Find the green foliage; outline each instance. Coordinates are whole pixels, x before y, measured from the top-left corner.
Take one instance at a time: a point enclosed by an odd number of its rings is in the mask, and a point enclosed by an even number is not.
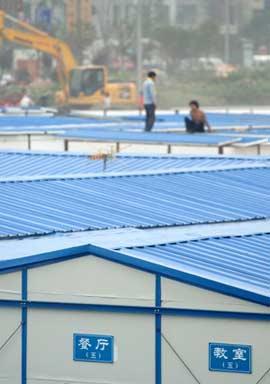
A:
[[[262,45],[265,45],[269,47],[270,25],[270,9],[267,9],[262,12],[260,12],[254,15],[254,16],[248,25],[244,28],[242,32],[242,36],[249,39],[254,42],[255,47],[258,47]]]
[[[46,84],[34,85],[30,87],[29,91],[32,98],[37,105],[39,105],[43,104],[43,106],[55,106],[55,95],[58,90],[59,92],[59,88],[57,83],[54,83],[50,84]],[[43,101],[46,100],[46,102]]]
[[[212,22],[208,22],[203,24],[199,29],[194,31],[192,35],[191,40],[193,40],[193,49],[194,57],[203,56],[205,57],[210,56],[221,56],[223,53],[223,38],[220,34],[219,27],[218,25]]]
[[[155,31],[155,38],[161,45],[162,54],[170,61],[173,66],[175,66],[177,61],[184,59],[191,59],[210,56],[221,56],[223,51],[223,41],[222,37],[219,33],[219,29],[217,25],[213,23],[206,23],[197,30],[186,30],[179,27],[170,26],[166,26],[159,28]]]
[[[270,68],[263,71],[244,71],[233,73],[226,79],[218,79],[210,74],[206,75],[202,73],[187,77],[180,78],[178,77],[165,86],[159,86],[158,94],[159,96],[159,106],[162,108],[170,108],[178,106],[187,106],[189,100],[194,99],[198,99],[205,106],[241,106],[270,105]]]
[[[67,34],[66,39],[65,37],[66,42],[70,45],[73,52],[78,61],[81,62],[83,58],[83,53],[86,47],[89,47],[96,37],[94,28],[93,26],[86,23],[79,23],[74,26],[74,27],[73,31]]]
[[[9,48],[7,44],[6,44],[1,47],[0,62],[0,74],[2,75],[5,71],[9,71],[10,73],[10,69],[12,68],[13,55],[13,53],[12,49]]]

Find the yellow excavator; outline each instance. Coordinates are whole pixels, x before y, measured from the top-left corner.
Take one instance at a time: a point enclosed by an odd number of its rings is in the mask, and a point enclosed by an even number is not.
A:
[[[72,108],[77,109],[83,109],[97,106],[102,107],[104,102],[104,98],[106,94],[110,96],[112,107],[136,106],[137,102],[137,91],[135,83],[108,83],[108,77],[107,68],[103,66],[78,66],[75,58],[69,46],[64,42],[59,39],[55,38],[33,26],[23,21],[17,19],[0,10],[0,39],[15,43],[50,55],[57,63],[57,69],[61,90],[55,95],[56,103],[59,109],[68,110]]]

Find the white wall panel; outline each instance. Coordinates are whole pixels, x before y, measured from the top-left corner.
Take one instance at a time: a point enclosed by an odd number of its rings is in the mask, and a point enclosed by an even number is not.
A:
[[[19,272],[15,272],[17,273],[0,274],[0,300],[20,300],[21,298],[21,273]]]
[[[21,384],[21,330],[20,328],[10,341],[0,352],[0,384]],[[9,308],[4,308],[0,307],[0,349],[11,335],[17,328],[20,324],[21,320],[21,311],[17,309]]]
[[[193,318],[189,317],[167,317],[163,319],[162,331],[164,335],[169,341],[172,346],[194,373],[202,384],[255,384],[269,367],[270,360],[268,351],[270,348],[270,323],[259,321],[245,321],[241,320]],[[225,373],[210,372],[208,369],[208,345],[212,342],[245,345],[251,345],[253,348],[253,374]],[[173,384],[177,383],[194,384],[195,382],[182,363],[170,347],[163,340],[163,379],[165,384]],[[270,378],[269,376],[261,383],[266,384],[270,384]]]
[[[84,257],[34,269],[29,271],[29,299],[32,300],[81,303],[100,304],[148,306],[154,305],[155,291],[155,279],[153,275],[149,274],[92,256]]]
[[[86,383],[97,384],[154,384],[155,365],[155,321],[153,316],[141,315],[131,315],[104,313],[74,312],[37,310],[29,310],[29,329],[28,334],[29,338],[28,365],[28,384],[49,384],[53,383],[70,384]],[[114,364],[110,364],[77,362],[73,361],[73,333],[111,335],[115,337],[116,352],[117,358]]]
[[[162,279],[162,304],[164,307],[208,310],[227,311],[247,312],[264,313],[270,313],[270,309],[268,307],[246,301],[204,289],[197,288],[197,287],[167,279]]]

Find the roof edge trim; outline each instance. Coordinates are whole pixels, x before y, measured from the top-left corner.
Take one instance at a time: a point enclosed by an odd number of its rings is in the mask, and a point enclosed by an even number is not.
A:
[[[158,274],[164,277],[179,281],[185,283],[190,284],[194,286],[241,299],[247,301],[270,307],[270,295],[268,296],[249,291],[244,289],[227,285],[223,283],[214,281],[209,279],[179,271],[174,270],[170,268],[158,265],[148,261],[142,260],[127,254],[110,250],[92,245],[89,245],[89,253],[93,254],[96,256],[112,261],[150,273]]]

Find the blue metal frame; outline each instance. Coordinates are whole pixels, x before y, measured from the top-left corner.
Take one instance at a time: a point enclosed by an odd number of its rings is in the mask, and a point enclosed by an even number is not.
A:
[[[111,261],[152,274],[158,274],[162,277],[168,278],[195,286],[201,288],[238,298],[266,306],[270,306],[270,297],[263,294],[253,292],[240,288],[228,285],[195,275],[159,265],[149,261],[139,259],[139,258],[116,251],[92,245],[86,245],[45,253],[13,260],[2,261],[0,274],[19,271],[23,268],[34,268],[85,256],[92,255]]]
[[[206,310],[182,309],[178,308],[150,307],[111,305],[105,305],[72,303],[54,302],[11,300],[0,300],[0,307],[9,308],[20,308],[24,306],[29,309],[44,309],[53,310],[72,311],[99,312],[122,313],[145,314],[154,315],[158,313],[163,316],[174,316],[204,318],[231,319],[262,321],[270,321],[270,313],[262,313],[240,312],[228,311]]]
[[[21,339],[21,384],[27,384],[27,321],[28,309],[41,309],[71,311],[87,311],[104,312],[127,313],[136,314],[136,313],[153,315],[155,318],[155,384],[162,384],[162,316],[173,316],[235,319],[261,321],[270,321],[270,313],[259,313],[203,310],[198,310],[171,308],[166,308],[162,307],[162,277],[167,277],[181,281],[188,282],[181,276],[186,274],[157,266],[150,262],[145,261],[117,252],[90,245],[36,256],[20,270],[18,265],[14,268],[21,271],[22,277],[22,291],[21,300],[0,300],[0,307],[12,307],[21,308],[21,320],[22,324]],[[132,267],[151,274],[155,277],[155,306],[132,306],[110,305],[84,304],[76,303],[51,302],[33,301],[28,301],[28,269],[89,255],[89,254]],[[189,276],[192,285],[202,287],[208,289],[204,285],[205,281],[204,278],[201,285],[196,276]],[[220,292],[217,288],[223,284],[216,284],[212,282],[214,291]],[[235,291],[238,289],[225,286],[227,295],[230,288]],[[231,296],[239,296],[231,292]],[[178,276],[174,277],[175,272]]]
[[[161,338],[162,330],[162,315],[161,311],[162,303],[161,282],[161,278],[160,275],[156,275],[155,298],[155,303],[156,307],[155,312],[155,352],[156,358],[155,365],[155,383],[158,384],[162,384],[162,336]]]
[[[155,316],[155,384],[162,384],[162,315],[173,316],[185,316],[211,318],[222,318],[248,320],[266,321],[270,321],[270,314],[246,313],[203,310],[195,310],[171,308],[162,308],[162,284],[161,275],[155,275],[155,307],[122,306],[68,303],[54,302],[28,301],[28,271],[26,267],[21,271],[22,275],[22,294],[21,300],[0,300],[0,307],[21,307],[22,328],[21,337],[21,384],[27,384],[27,343],[28,339],[27,330],[27,317],[29,308],[37,309],[41,309],[73,311],[96,311],[100,312],[135,313],[147,314]]]
[[[78,258],[89,255],[89,245],[87,244],[81,246],[73,247],[61,250],[43,253],[32,256],[27,256],[15,259],[1,261],[1,267],[0,274],[9,273],[20,271],[24,268],[34,268],[56,263],[69,260]]]
[[[210,290],[216,292],[245,300],[266,306],[270,306],[270,297],[264,295],[227,285],[223,283],[204,278],[177,270],[159,265],[152,262],[140,259],[136,257],[115,251],[92,245],[89,245],[89,253],[105,259],[112,261],[153,274],[158,274],[163,277],[165,277],[201,288]]]
[[[35,309],[43,309],[65,311],[103,312],[118,313],[148,314],[149,315],[154,315],[158,312],[163,316],[174,316],[191,317],[195,318],[198,317],[218,319],[226,319],[262,321],[270,321],[270,313],[255,313],[247,312],[219,311],[213,310],[191,309],[172,308],[152,307],[139,307],[115,305],[82,304],[57,302],[35,301],[7,300],[0,300],[0,308],[19,308],[23,307]]]
[[[22,294],[21,309],[22,307],[21,314],[22,329],[21,334],[21,383],[23,384],[27,384],[27,316],[28,308],[27,304],[28,296],[28,273],[27,269],[23,269],[22,272],[22,291],[21,296]]]

